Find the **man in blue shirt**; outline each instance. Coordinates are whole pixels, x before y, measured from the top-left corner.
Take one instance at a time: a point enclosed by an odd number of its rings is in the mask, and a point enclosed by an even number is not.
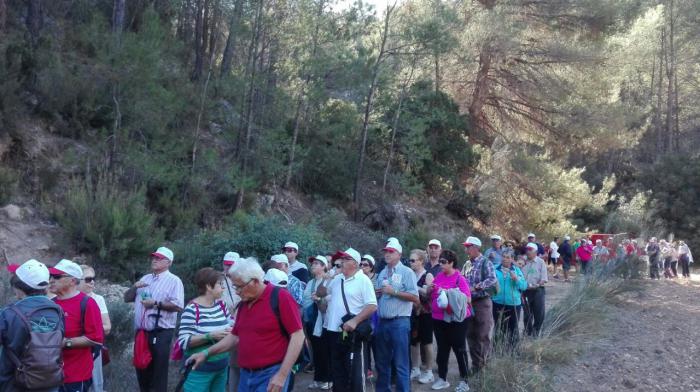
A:
[[[378,302],[378,312],[380,319],[375,335],[376,349],[376,362],[378,377],[376,387],[377,392],[391,392],[391,369],[393,363],[396,368],[396,378],[395,383],[397,392],[409,392],[411,388],[410,383],[410,355],[409,350],[410,328],[410,319],[413,309],[413,305],[418,303],[419,299],[415,274],[412,270],[401,263],[402,247],[397,239],[391,237],[384,249],[384,257],[387,263],[385,268],[380,272],[376,282],[376,289],[381,292]]]
[[[493,234],[491,237],[492,247],[486,250],[483,256],[490,260],[496,269],[501,263],[503,256],[503,252],[502,239],[498,234]]]

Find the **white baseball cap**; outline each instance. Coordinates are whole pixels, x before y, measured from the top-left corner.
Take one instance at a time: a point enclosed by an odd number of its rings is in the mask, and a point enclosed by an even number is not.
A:
[[[48,269],[50,273],[56,275],[66,274],[78,279],[83,279],[83,272],[81,267],[77,264],[70,260],[62,259],[53,267]]]
[[[239,253],[235,252],[228,252],[224,255],[223,260],[223,264],[228,265],[232,265],[239,261],[240,257]]]
[[[533,233],[529,233],[527,237],[530,238],[530,237],[535,238],[536,238],[536,235]]]
[[[291,242],[286,242],[284,246],[283,245],[283,249],[286,248],[292,248],[296,250],[298,253],[299,248],[297,243],[289,241]]]
[[[270,268],[264,276],[264,281],[268,282],[273,285],[279,287],[287,287],[288,281],[288,276],[284,272],[280,270],[275,268]]]
[[[466,247],[470,246],[474,246],[481,247],[482,245],[481,241],[477,237],[469,236],[463,244]]]
[[[289,264],[289,261],[286,255],[282,254],[276,254],[271,257],[270,260],[277,263],[282,263]]]
[[[311,257],[308,259],[309,263],[313,263],[313,261],[317,261],[316,260],[322,263],[324,267],[327,267],[328,265],[328,261],[326,257],[322,255],[318,255],[314,257]]]
[[[151,256],[155,256],[165,258],[172,262],[173,260],[174,262],[174,256],[173,251],[166,247],[159,247],[156,251],[151,254]]]
[[[569,240],[572,238],[568,235],[567,234],[564,238],[564,240]]]
[[[368,260],[373,266],[377,263],[376,262],[373,256],[369,254],[366,254],[362,256],[361,260]]]
[[[428,246],[435,245],[439,247],[441,247],[441,242],[439,240],[435,239],[431,239],[428,243]]]
[[[496,241],[494,240],[500,241],[502,240],[501,236],[497,234],[492,234],[490,238],[490,239]]]
[[[397,238],[391,237],[383,249],[384,251],[391,250],[395,251],[400,254],[402,253],[402,247],[400,243]]]
[[[20,265],[8,265],[7,269],[11,273],[15,274],[23,283],[34,289],[44,289],[48,287],[50,275],[49,269],[42,263],[34,259],[31,259]]]
[[[349,248],[345,251],[338,251],[333,257],[334,260],[345,257],[349,257],[356,261],[358,263],[360,263],[361,259],[360,253],[356,250],[352,248]]]
[[[531,242],[526,245],[526,247],[527,249],[538,250],[538,248],[537,244]]]

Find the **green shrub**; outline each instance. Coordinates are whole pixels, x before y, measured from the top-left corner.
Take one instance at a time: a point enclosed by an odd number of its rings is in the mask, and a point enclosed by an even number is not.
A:
[[[0,167],[0,206],[4,206],[5,204],[9,203],[17,188],[18,177],[16,172],[9,168],[4,167]]]
[[[133,326],[134,315],[133,306],[122,301],[107,301],[107,307],[109,310],[111,325],[111,333],[105,337],[105,345],[109,348],[111,357],[122,357],[127,354],[127,349],[131,347],[134,339],[134,324]]]
[[[54,205],[54,216],[65,232],[68,240],[77,252],[90,254],[93,264],[105,274],[109,274],[112,280],[127,280],[133,276],[132,261],[143,256],[161,241],[162,235],[155,227],[155,218],[145,207],[144,191],[120,191],[115,184],[105,180],[98,180],[93,186],[74,179],[67,189],[63,202]]]
[[[323,232],[314,225],[306,225],[290,224],[278,217],[265,217],[236,214],[232,222],[225,229],[218,231],[205,231],[188,238],[177,241],[173,248],[176,260],[173,267],[173,272],[182,278],[187,291],[195,289],[189,281],[197,270],[204,267],[220,268],[223,255],[228,251],[236,251],[244,257],[255,257],[261,262],[267,259],[273,254],[280,253],[282,247],[286,241],[294,241],[300,246],[299,260],[305,262],[307,258],[320,252],[327,252],[330,248],[330,244]],[[188,291],[187,298],[193,296],[194,292]]]

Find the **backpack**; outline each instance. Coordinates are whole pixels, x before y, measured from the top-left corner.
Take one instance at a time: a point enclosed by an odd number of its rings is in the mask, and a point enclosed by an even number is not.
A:
[[[500,290],[500,284],[498,280],[496,278],[495,285],[484,290],[488,295],[492,297],[496,295]],[[486,263],[487,259],[485,257],[482,261],[480,273],[482,282],[484,280],[488,273]]]
[[[59,322],[63,325],[63,313],[49,306],[45,306],[35,309],[26,315],[12,304],[8,309],[13,310],[24,324],[29,334],[29,340],[20,356],[8,349],[5,350],[16,368],[14,384],[24,389],[43,389],[61,386],[63,382],[63,367],[62,354],[64,333],[57,324],[55,331],[33,331],[29,318],[40,310],[48,309],[55,310],[59,316]]]
[[[275,286],[272,291],[270,301],[271,308],[276,317],[281,331],[285,338],[289,339],[289,335],[283,324],[281,319],[281,315],[279,305],[279,295],[280,287]]]

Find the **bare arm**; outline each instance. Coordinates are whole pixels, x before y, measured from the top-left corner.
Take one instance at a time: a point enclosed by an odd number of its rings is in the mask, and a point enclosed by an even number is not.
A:
[[[299,356],[304,343],[305,337],[303,330],[301,329],[290,335],[289,344],[280,368],[276,374],[271,378],[267,388],[267,392],[277,392],[281,390],[291,370]]]
[[[110,333],[111,329],[111,321],[108,314],[104,313],[105,314],[101,314],[102,324],[103,325],[104,335],[108,335]]]

